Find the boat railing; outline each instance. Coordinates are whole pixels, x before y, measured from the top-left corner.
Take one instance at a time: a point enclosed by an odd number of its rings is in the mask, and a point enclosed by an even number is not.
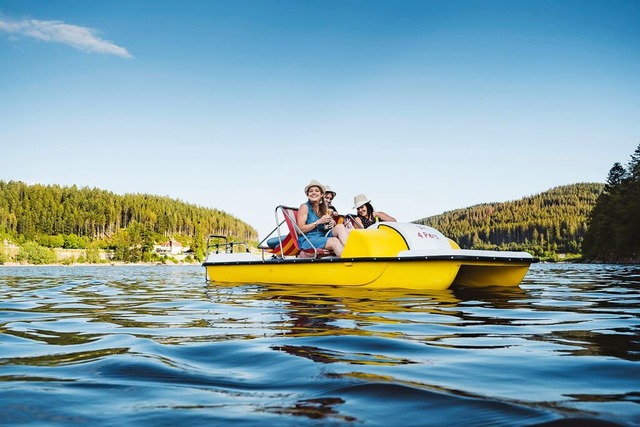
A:
[[[219,235],[212,235],[207,236],[205,255],[205,260],[211,252],[217,254],[224,253],[228,253],[226,254],[241,252],[250,252],[249,245],[247,242],[239,241],[240,242],[229,241],[227,236]],[[244,250],[240,249],[244,248]]]
[[[285,222],[283,218],[279,223],[276,212],[276,227],[267,234],[267,236],[258,243],[257,248],[262,251],[262,255],[263,261],[265,258],[265,252],[266,252],[278,255],[278,254],[283,258],[283,243],[285,239],[287,234],[282,232],[281,227]],[[275,238],[274,234],[277,235],[277,239],[278,243],[275,247],[271,247],[267,242]]]
[[[245,253],[250,253],[249,245],[247,242],[237,241],[239,242],[229,241],[227,236],[219,235],[212,235],[207,236],[205,252],[205,260],[208,260],[210,253],[219,254],[231,254],[240,252]],[[209,280],[207,269],[205,269],[205,281],[209,282]],[[244,250],[240,250],[243,248],[244,246]]]

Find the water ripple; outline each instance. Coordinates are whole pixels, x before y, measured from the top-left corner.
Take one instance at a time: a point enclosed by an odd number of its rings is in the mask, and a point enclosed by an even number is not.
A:
[[[459,287],[440,292],[248,285],[206,285],[201,267],[0,267],[0,424],[49,425],[98,424],[156,425],[229,423],[295,425],[440,425],[463,424],[471,426],[548,425],[607,422],[611,425],[640,425],[640,267],[634,266],[535,264],[520,287],[513,289],[475,289]]]

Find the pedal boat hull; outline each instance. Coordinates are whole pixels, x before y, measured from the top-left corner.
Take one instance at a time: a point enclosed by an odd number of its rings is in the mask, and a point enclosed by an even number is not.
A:
[[[455,283],[470,286],[518,286],[526,275],[530,264],[538,261],[526,252],[515,252],[468,250],[461,249],[452,241],[433,228],[411,223],[379,223],[376,227],[364,230],[353,230],[350,234],[342,257],[306,258],[264,258],[251,253],[210,253],[203,264],[208,279],[215,282],[236,283],[351,286],[375,288],[396,288],[434,290],[445,290]]]

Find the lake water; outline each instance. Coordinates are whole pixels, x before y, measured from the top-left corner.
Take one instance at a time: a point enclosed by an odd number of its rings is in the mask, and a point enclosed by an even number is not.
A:
[[[297,288],[292,286],[214,285],[204,283],[204,268],[197,266],[0,267],[0,425],[230,425],[463,425],[467,426],[584,425],[640,425],[640,266],[534,264],[519,289],[479,291],[462,287],[440,292],[348,290],[333,287]]]

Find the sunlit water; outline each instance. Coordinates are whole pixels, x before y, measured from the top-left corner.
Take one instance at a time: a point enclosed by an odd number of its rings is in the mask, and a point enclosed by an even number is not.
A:
[[[440,292],[350,290],[330,287],[300,288],[292,286],[206,285],[202,267],[133,266],[125,267],[0,267],[0,425],[8,425],[316,425],[567,425],[605,422],[640,426],[640,266],[534,265],[518,289],[478,291],[462,287]]]

